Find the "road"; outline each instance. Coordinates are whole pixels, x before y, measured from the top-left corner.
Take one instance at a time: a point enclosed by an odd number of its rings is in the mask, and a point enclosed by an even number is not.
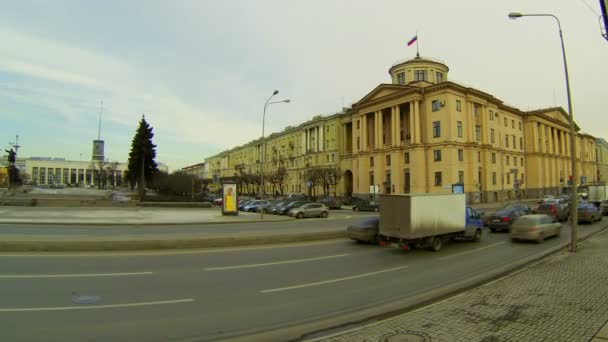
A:
[[[212,340],[246,335],[323,320],[366,309],[425,293],[536,253],[569,239],[569,229],[565,227],[560,238],[553,238],[540,245],[532,243],[511,243],[505,233],[485,233],[482,243],[456,242],[446,244],[440,252],[417,250],[406,252],[394,248],[360,244],[342,240],[302,244],[211,250],[152,252],[49,254],[0,254],[0,341],[62,340],[115,341],[171,341]],[[603,223],[581,226],[581,236],[605,227]],[[80,305],[79,301],[92,302]]]

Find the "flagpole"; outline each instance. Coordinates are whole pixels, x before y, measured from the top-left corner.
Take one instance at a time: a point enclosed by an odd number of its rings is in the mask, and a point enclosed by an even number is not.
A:
[[[419,50],[419,44],[418,29],[416,32],[416,45],[417,51],[416,56],[419,57],[420,57]]]

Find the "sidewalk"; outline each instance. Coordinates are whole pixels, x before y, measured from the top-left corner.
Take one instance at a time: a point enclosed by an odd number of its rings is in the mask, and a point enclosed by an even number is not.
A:
[[[563,252],[502,278],[469,291],[414,311],[348,331],[317,339],[313,341],[343,342],[386,341],[453,342],[554,341],[572,342],[579,341],[608,341],[608,327],[602,328],[608,319],[608,232],[606,230],[580,244],[578,253]]]
[[[227,215],[223,216],[219,208],[137,208],[133,207],[121,208],[93,207],[86,208],[80,207],[0,207],[0,224],[10,223],[15,224],[21,223],[34,224],[80,224],[103,225],[156,225],[175,224],[235,223],[260,222],[260,214],[239,212],[238,216]],[[264,221],[271,222],[293,220],[290,216],[264,215]]]

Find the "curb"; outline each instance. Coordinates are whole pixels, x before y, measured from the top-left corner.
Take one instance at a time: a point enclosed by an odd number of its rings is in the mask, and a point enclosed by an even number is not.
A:
[[[188,225],[200,225],[223,224],[229,224],[242,223],[246,224],[251,223],[262,223],[283,222],[293,220],[295,220],[295,218],[285,216],[284,218],[269,220],[249,219],[240,221],[236,220],[232,221],[202,221],[180,222],[138,222],[134,223],[124,222],[94,222],[90,220],[86,221],[70,222],[59,222],[39,221],[28,219],[28,221],[9,221],[0,220],[0,225],[10,224],[17,225],[30,225],[34,224],[47,225],[63,225],[67,226],[82,225],[107,226],[160,226],[169,225],[173,226]]]
[[[346,230],[341,229],[325,232],[305,233],[259,236],[231,236],[184,239],[155,239],[133,240],[101,240],[97,241],[89,240],[68,240],[30,241],[24,240],[0,241],[0,252],[30,252],[34,251],[55,252],[125,251],[142,250],[158,250],[233,247],[301,242],[347,238]]]
[[[332,313],[331,318],[307,321],[270,331],[260,331],[240,332],[232,337],[228,336],[220,341],[240,342],[253,341],[299,341],[316,342],[325,340],[354,331],[361,330],[396,316],[414,311],[464,293],[479,286],[489,285],[491,282],[525,269],[534,266],[534,262],[544,259],[565,249],[571,244],[568,240],[556,246],[502,266],[496,267],[488,271],[424,293],[407,298],[398,298],[384,304],[379,304],[366,308]],[[608,224],[597,231],[577,240],[578,244],[608,229]]]

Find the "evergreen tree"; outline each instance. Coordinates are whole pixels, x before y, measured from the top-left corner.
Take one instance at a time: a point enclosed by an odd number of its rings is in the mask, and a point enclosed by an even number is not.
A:
[[[142,118],[139,124],[139,126],[132,141],[128,162],[128,171],[127,175],[132,190],[136,183],[141,196],[143,196],[145,183],[151,183],[154,175],[158,172],[157,165],[155,161],[156,153],[155,147],[157,146],[152,143],[153,133],[153,128],[146,122],[145,118],[142,114]],[[142,176],[142,164],[143,166],[143,175],[145,179],[145,182],[141,180]]]

